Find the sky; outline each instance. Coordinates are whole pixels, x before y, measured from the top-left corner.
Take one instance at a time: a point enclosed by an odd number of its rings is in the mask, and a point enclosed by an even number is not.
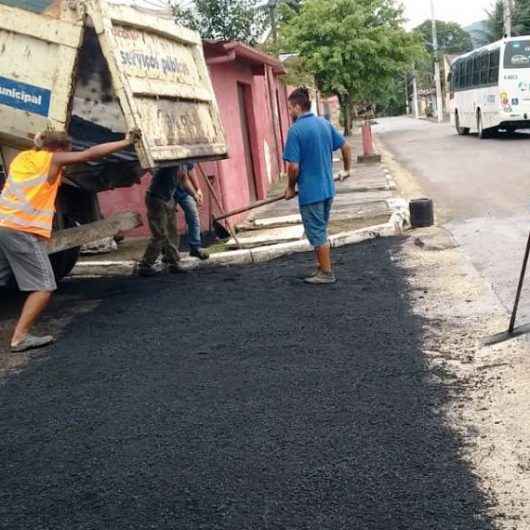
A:
[[[486,18],[485,10],[491,7],[495,0],[433,0],[435,8],[435,15],[437,19],[448,21],[454,21],[464,26]],[[396,0],[396,2],[401,1],[405,8],[405,15],[408,20],[407,27],[412,28],[417,26],[430,17],[430,0]],[[133,3],[151,7],[163,5],[166,0],[121,0],[122,2]],[[180,4],[189,4],[189,0],[180,0]]]
[[[486,18],[485,10],[490,8],[494,0],[434,0],[435,13],[435,17],[440,20],[457,22],[461,25],[466,26],[472,23]],[[407,27],[411,28],[420,24],[425,20],[430,17],[430,0],[401,0],[405,8],[405,15],[408,20]]]

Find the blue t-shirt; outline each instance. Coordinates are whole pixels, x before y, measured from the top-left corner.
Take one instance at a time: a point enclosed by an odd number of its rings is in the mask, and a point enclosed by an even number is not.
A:
[[[283,157],[285,161],[299,164],[298,188],[300,205],[312,204],[335,197],[335,187],[333,175],[333,152],[344,145],[345,140],[328,121],[311,113],[307,113],[300,116],[289,130]]]

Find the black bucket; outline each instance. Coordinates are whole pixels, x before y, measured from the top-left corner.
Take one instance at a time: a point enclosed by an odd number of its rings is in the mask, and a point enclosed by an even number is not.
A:
[[[411,225],[413,228],[426,227],[432,226],[434,223],[434,219],[433,200],[425,198],[421,198],[419,199],[411,200],[409,205]]]

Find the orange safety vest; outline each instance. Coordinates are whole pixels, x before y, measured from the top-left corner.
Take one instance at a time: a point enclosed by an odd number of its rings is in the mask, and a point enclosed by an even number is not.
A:
[[[7,180],[0,197],[0,227],[4,227],[18,231],[31,233],[49,239],[51,235],[57,193],[61,182],[61,174],[50,182],[49,175],[53,153],[45,150],[32,150],[19,153],[11,163]]]

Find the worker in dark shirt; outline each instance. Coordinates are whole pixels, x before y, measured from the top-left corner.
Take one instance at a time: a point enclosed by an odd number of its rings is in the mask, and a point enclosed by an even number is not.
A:
[[[180,258],[179,251],[179,238],[177,229],[175,204],[173,198],[177,185],[181,185],[193,194],[193,189],[187,176],[188,166],[182,164],[178,166],[158,169],[153,176],[145,197],[148,221],[151,233],[151,238],[138,268],[138,273],[142,276],[151,276],[159,272],[153,266],[161,254],[170,272],[179,272],[183,270],[179,263]]]

